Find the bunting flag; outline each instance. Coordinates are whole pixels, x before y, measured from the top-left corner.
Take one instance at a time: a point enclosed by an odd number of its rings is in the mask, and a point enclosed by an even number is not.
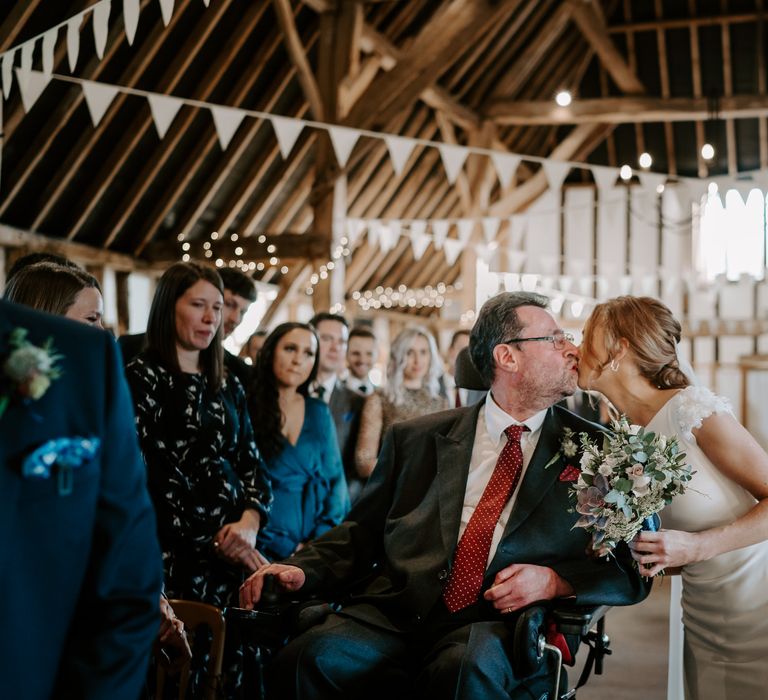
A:
[[[426,234],[427,220],[413,220],[409,222],[409,229],[412,235],[416,235],[418,236]]]
[[[32,62],[35,43],[34,39],[30,40],[21,45],[21,70],[26,76],[32,69]]]
[[[50,80],[53,71],[54,59],[54,50],[58,32],[58,26],[44,33],[42,44],[42,60],[43,72],[47,77]]]
[[[458,239],[445,239],[443,246],[443,250],[446,260],[449,265],[453,265],[464,248],[464,245]]]
[[[667,179],[666,174],[646,171],[640,171],[638,175],[642,188],[656,195],[658,186],[665,184]]]
[[[349,157],[360,135],[360,131],[345,127],[333,126],[329,126],[328,130],[337,160],[341,168],[345,167]]]
[[[603,166],[591,166],[591,171],[595,182],[598,188],[602,192],[611,189],[614,187],[619,176],[619,169]]]
[[[493,217],[485,217],[482,221],[482,225],[484,237],[487,244],[496,239],[500,226],[501,222],[500,218]]]
[[[164,25],[168,26],[172,16],[174,7],[174,0],[160,0],[161,12]]]
[[[509,232],[508,237],[510,244],[513,249],[521,249],[528,222],[526,215],[517,215],[509,218]]]
[[[567,175],[571,168],[571,164],[567,162],[544,160],[542,164],[550,189],[554,191],[559,191]]]
[[[211,106],[210,109],[219,140],[222,150],[226,150],[236,132],[246,115],[244,111],[233,108],[216,106],[216,107]]]
[[[453,185],[458,177],[458,176],[469,153],[469,148],[447,144],[439,144],[438,147],[446,172],[448,180]]]
[[[496,248],[488,245],[484,243],[479,243],[475,245],[475,252],[479,258],[483,260],[489,267],[493,258]]]
[[[475,221],[471,219],[460,219],[457,224],[458,239],[465,245],[470,241],[473,231],[474,231]]]
[[[111,0],[102,0],[92,8],[92,20],[96,53],[99,59],[103,58],[104,51],[108,34],[108,21],[111,8]]]
[[[349,241],[349,247],[352,249],[360,238],[366,227],[364,221],[357,219],[352,219],[347,221],[347,234]]]
[[[134,40],[138,25],[140,10],[140,0],[123,0],[123,14],[126,37],[129,45],[132,45]]]
[[[13,76],[13,67],[15,56],[15,50],[13,50],[3,54],[1,66],[3,95],[7,99],[11,91]]]
[[[389,222],[386,224],[382,225],[379,231],[379,245],[382,252],[387,253],[394,248],[400,236],[400,226],[399,222]]]
[[[70,72],[74,72],[77,62],[79,54],[80,38],[80,30],[82,23],[82,15],[77,15],[69,20],[66,25],[67,29],[66,33],[68,61]]]
[[[173,97],[157,95],[149,95],[148,99],[150,110],[160,139],[163,139],[178,112],[183,105],[182,101]]]
[[[522,157],[515,154],[507,154],[495,152],[490,156],[493,162],[500,182],[504,189],[509,189]]]
[[[270,120],[276,135],[280,150],[283,159],[287,159],[304,127],[304,123],[300,120],[277,116],[272,116]]]
[[[93,123],[96,128],[119,91],[112,86],[90,81],[82,80],[82,89]]]
[[[447,238],[450,224],[445,220],[433,220],[431,223],[435,248],[439,250],[442,249],[444,243]]]
[[[414,260],[416,261],[420,260],[431,242],[431,238],[426,234],[417,232],[412,229],[411,234],[411,243]]]
[[[374,220],[369,223],[368,230],[368,243],[371,248],[375,248],[379,244],[379,240],[381,231],[381,222]]]
[[[410,156],[416,143],[411,139],[403,137],[391,135],[386,135],[384,139],[387,146],[395,173],[400,177]]]
[[[30,71],[25,77],[21,68],[16,68],[16,74],[24,110],[28,113],[42,93],[49,82],[49,81],[43,73],[38,71]]]

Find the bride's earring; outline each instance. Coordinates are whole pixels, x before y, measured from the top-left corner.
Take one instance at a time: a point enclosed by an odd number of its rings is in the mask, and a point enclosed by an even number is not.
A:
[[[617,372],[619,368],[619,364],[617,363],[615,359],[612,359],[609,366],[612,372]]]

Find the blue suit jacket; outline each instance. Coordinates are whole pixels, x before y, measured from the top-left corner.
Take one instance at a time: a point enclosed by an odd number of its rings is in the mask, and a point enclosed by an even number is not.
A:
[[[51,337],[63,373],[40,399],[23,404],[14,401],[0,419],[0,621],[0,693],[3,697],[36,700],[50,697],[135,700],[144,681],[151,644],[158,630],[161,569],[154,516],[145,485],[145,470],[138,450],[131,404],[117,347],[107,333],[63,319],[38,313],[0,300],[0,372],[9,352],[9,334],[17,327],[28,329],[28,340],[38,346]],[[76,437],[98,438],[102,443],[95,457],[74,470],[71,494],[60,495],[56,465],[50,479],[23,478],[20,466],[29,453],[50,439]]]

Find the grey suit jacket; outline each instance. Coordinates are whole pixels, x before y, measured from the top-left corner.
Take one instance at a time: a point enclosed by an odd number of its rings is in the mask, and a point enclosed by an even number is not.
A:
[[[346,387],[341,381],[337,380],[330,398],[329,407],[333,418],[345,473],[348,483],[359,479],[355,466],[355,450],[359,431],[361,414],[366,397]]]
[[[468,473],[480,405],[449,410],[394,425],[385,437],[378,463],[361,497],[345,521],[293,557],[289,562],[303,569],[306,575],[305,591],[333,597],[355,580],[367,579],[351,598],[380,622],[380,612],[398,629],[417,625],[436,605],[450,574],[457,542]],[[588,537],[582,529],[571,529],[577,516],[569,512],[568,482],[558,479],[568,464],[561,458],[545,471],[544,467],[558,451],[564,427],[594,433],[598,427],[557,406],[550,409],[498,549],[487,571],[482,589],[489,588],[497,571],[513,563],[527,563],[550,567],[573,586],[578,603],[619,605],[640,602],[650,589],[636,572],[625,546],[618,549],[618,559],[600,560],[586,556]],[[473,606],[475,619],[497,619],[498,612],[482,601]]]

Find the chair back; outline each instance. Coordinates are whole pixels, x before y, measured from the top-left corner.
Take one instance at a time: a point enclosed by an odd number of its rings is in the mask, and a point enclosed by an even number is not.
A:
[[[209,628],[211,636],[208,664],[205,673],[205,700],[216,700],[220,688],[226,627],[225,620],[221,610],[214,606],[200,602],[177,599],[171,599],[169,602],[176,616],[183,621],[192,648],[195,649],[194,637],[200,628]],[[183,700],[186,696],[190,673],[190,662],[181,667],[179,682],[179,700]],[[156,697],[162,698],[166,675],[166,670],[162,664],[158,664],[157,676]]]

